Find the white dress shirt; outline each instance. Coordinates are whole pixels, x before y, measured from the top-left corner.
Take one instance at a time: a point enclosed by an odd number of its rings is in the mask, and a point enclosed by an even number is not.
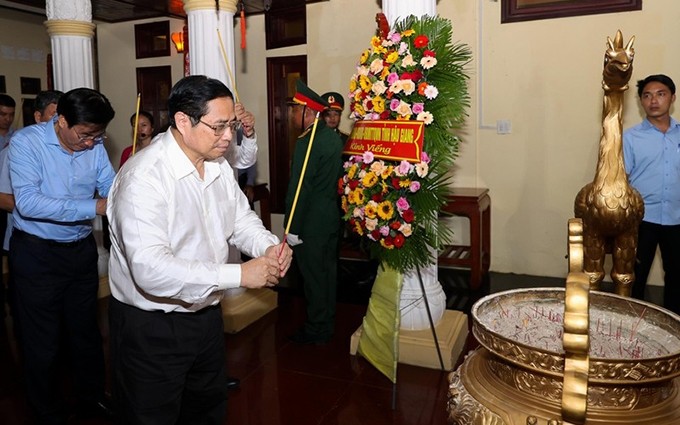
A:
[[[247,199],[238,186],[232,169],[224,158],[205,162],[204,180],[200,178],[197,170],[178,145],[170,130],[155,143],[136,154],[116,177],[108,201],[107,213],[110,223],[112,247],[109,268],[109,278],[112,295],[118,300],[141,309],[185,312],[196,311],[219,302],[225,289],[240,287],[241,264],[226,264],[230,244],[252,257],[262,256],[269,246],[279,243],[279,239],[264,228],[258,216],[250,209]]]

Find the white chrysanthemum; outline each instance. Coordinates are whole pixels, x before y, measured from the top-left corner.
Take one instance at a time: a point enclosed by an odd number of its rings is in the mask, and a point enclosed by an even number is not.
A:
[[[420,61],[421,66],[425,69],[430,69],[436,65],[438,60],[434,57],[428,56],[424,56]]]
[[[431,113],[427,111],[423,111],[417,115],[416,119],[425,123],[425,125],[430,125],[433,121],[434,117]]]
[[[429,85],[425,88],[424,93],[426,98],[430,100],[435,99],[438,95],[438,90],[435,86],[431,85]]]
[[[421,162],[415,165],[416,174],[420,177],[423,178],[428,174],[429,168],[428,164],[424,162]]]

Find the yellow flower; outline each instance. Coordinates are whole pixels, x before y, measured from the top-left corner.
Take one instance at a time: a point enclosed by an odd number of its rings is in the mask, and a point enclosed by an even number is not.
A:
[[[374,49],[381,46],[382,41],[380,37],[374,35],[371,39],[371,45],[372,45]]]
[[[392,64],[396,62],[399,58],[399,54],[398,51],[394,51],[390,53],[385,60],[387,63]]]
[[[359,103],[356,103],[354,107],[355,113],[361,116],[365,115],[365,110],[363,106]]]
[[[404,37],[408,37],[414,34],[415,32],[414,30],[410,29],[402,32],[401,35]]]
[[[361,205],[363,204],[365,200],[365,196],[363,190],[359,188],[358,188],[353,191],[353,203],[357,205]]]
[[[381,192],[382,194],[386,194],[389,190],[389,188],[386,182],[384,181],[385,180],[381,181],[381,188],[382,188]]]
[[[344,212],[347,213],[349,209],[348,201],[347,196],[342,196],[341,199],[341,207]]]
[[[382,97],[378,96],[376,96],[373,100],[373,108],[374,112],[378,113],[382,113],[385,109],[385,101]]]
[[[379,217],[384,220],[388,220],[392,218],[394,214],[394,207],[390,201],[384,201],[379,204],[378,210],[377,212]]]
[[[359,221],[355,221],[355,232],[360,235],[363,236],[364,232],[363,233],[363,229]]]
[[[366,173],[366,174],[362,180],[362,184],[367,188],[373,187],[377,182],[378,181],[378,177],[372,172],[371,172]]]
[[[410,120],[411,116],[410,114],[404,116],[398,115],[396,116],[396,120],[406,120],[404,121]]]
[[[399,182],[399,186],[403,188],[407,188],[409,187],[411,183],[410,179],[406,179],[404,180],[400,180]]]
[[[389,178],[393,171],[394,167],[391,165],[388,166],[383,168],[381,175],[381,178],[384,180],[388,178]]]
[[[357,88],[357,82],[355,78],[352,78],[350,81],[350,87],[349,85],[350,92],[354,92]]]
[[[366,206],[364,210],[364,213],[367,218],[371,218],[371,219],[375,218],[378,212],[378,206],[376,202],[374,201],[369,201]]]
[[[370,80],[367,76],[363,75],[361,75],[359,81],[359,83],[363,91],[369,91],[372,85],[371,81]]]
[[[360,61],[361,64],[365,64],[368,59],[370,55],[370,51],[368,49],[364,51],[361,56]]]
[[[358,165],[357,164],[353,164],[349,169],[347,172],[347,175],[348,179],[353,179],[355,176],[358,169]]]
[[[388,67],[384,67],[381,74],[380,75],[380,79],[384,81],[385,81],[387,77],[390,73],[389,69]]]

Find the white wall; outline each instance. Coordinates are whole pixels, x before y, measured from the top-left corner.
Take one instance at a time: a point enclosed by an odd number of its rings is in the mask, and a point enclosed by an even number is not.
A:
[[[49,37],[42,23],[46,18],[40,16],[9,10],[1,10],[0,15],[0,75],[4,75],[7,92],[17,103],[14,125],[18,128],[22,127],[23,121],[21,110],[22,98],[33,99],[35,95],[21,94],[20,77],[40,78],[41,82],[41,89],[47,89],[47,71],[46,58],[51,49]],[[27,38],[16,34],[31,34]]]

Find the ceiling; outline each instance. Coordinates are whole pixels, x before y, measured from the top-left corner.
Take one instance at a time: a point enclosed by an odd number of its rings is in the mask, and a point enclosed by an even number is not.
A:
[[[112,23],[151,18],[163,17],[186,18],[182,0],[91,0],[93,21],[100,21]],[[314,3],[327,0],[243,0],[246,15],[263,13],[271,8],[276,9],[299,5],[301,3]],[[0,0],[0,11],[4,8],[14,9],[45,16],[45,0]]]

